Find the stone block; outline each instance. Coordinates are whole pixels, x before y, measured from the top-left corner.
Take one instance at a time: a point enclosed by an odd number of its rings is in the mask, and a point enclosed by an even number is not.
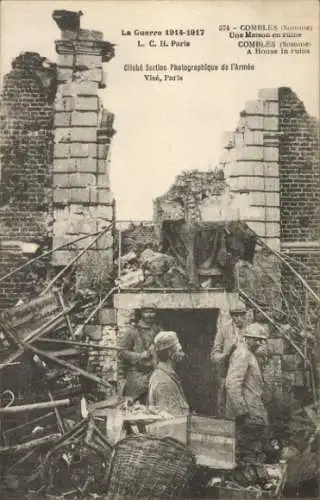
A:
[[[244,133],[241,131],[235,131],[234,134],[234,143],[236,148],[240,146],[244,145]]]
[[[280,189],[280,182],[278,177],[272,178],[274,177],[267,177],[264,179],[265,183],[265,190],[268,191],[279,191]]]
[[[280,220],[279,218],[279,222],[266,222],[265,227],[265,236],[272,237],[280,238]]]
[[[57,78],[58,82],[65,82],[70,81],[72,80],[73,72],[72,68],[59,67],[58,65],[57,70]]]
[[[123,308],[118,308],[117,311],[117,322],[119,329],[118,333],[118,337],[121,338],[125,332],[127,328],[134,319],[135,315],[135,310],[133,309]]]
[[[65,127],[61,128],[55,128],[54,131],[54,142],[57,143],[66,143],[70,142],[71,136],[71,128]]]
[[[74,159],[76,165],[76,169],[78,172],[85,173],[96,173],[97,169],[97,160],[93,158],[78,158]]]
[[[110,147],[109,144],[101,143],[99,143],[98,145],[97,143],[97,147],[96,151],[95,156],[102,160],[107,159],[108,153]]]
[[[54,126],[57,127],[69,127],[71,123],[71,113],[62,111],[63,112],[56,112],[54,115]]]
[[[110,189],[103,187],[105,188],[99,187],[91,187],[90,190],[90,202],[92,203],[103,204],[107,204],[107,205],[112,203],[112,194],[110,190]]]
[[[269,163],[264,163],[264,175],[274,177],[278,177],[279,175],[279,167],[278,163],[271,163],[267,162]]]
[[[268,88],[264,89],[259,89],[258,92],[258,98],[264,100],[272,100],[277,101],[279,97],[278,94],[278,88]]]
[[[93,340],[97,341],[101,339],[102,335],[102,329],[101,325],[85,325],[84,329],[83,330],[84,334],[92,340]]]
[[[258,99],[260,100],[248,101],[245,104],[245,113],[251,115],[263,115],[264,109],[263,104],[264,104],[262,100]]]
[[[244,141],[245,145],[263,145],[264,141],[263,135],[263,131],[259,130],[253,130],[253,131],[246,129],[244,135]]]
[[[76,57],[76,66],[85,66],[89,68],[103,67],[102,66],[102,56],[92,55],[81,54],[77,54]]]
[[[222,136],[222,147],[228,150],[234,147],[234,132],[228,131],[229,132],[224,132]]]
[[[247,223],[248,225],[258,236],[263,237],[265,233],[265,223],[263,222],[254,221],[248,220]]]
[[[88,173],[75,173],[69,175],[69,183],[70,187],[83,187],[92,186],[96,185],[96,176],[92,174]]]
[[[98,320],[99,324],[104,325],[111,325],[116,324],[116,310],[113,308],[104,308],[99,311],[98,316]]]
[[[84,81],[80,82],[71,81],[64,84],[60,85],[59,89],[63,96],[82,96],[80,95],[87,96],[96,96],[98,89],[98,84],[95,82],[88,82]]]
[[[85,70],[80,70],[75,72],[75,81],[79,83],[82,82],[94,82],[101,83],[102,81],[103,75],[102,68],[93,68]]]
[[[90,188],[84,188],[86,187],[80,188],[72,188],[70,189],[70,193],[69,202],[72,203],[89,203],[90,201]]]
[[[245,125],[252,130],[263,130],[264,126],[264,118],[263,116],[251,115],[247,115],[245,118]]]
[[[58,66],[63,67],[67,67],[72,68],[73,66],[73,55],[71,54],[58,54],[57,58],[58,64]]]
[[[280,206],[280,196],[278,192],[254,192],[250,193],[251,203],[255,205],[276,206]]]
[[[100,187],[104,187],[108,189],[110,189],[110,178],[108,174],[98,174],[97,177],[97,186]]]
[[[70,145],[66,143],[55,143],[54,146],[54,158],[65,158],[65,159],[69,157],[70,149]]]
[[[262,161],[264,157],[263,154],[263,150],[264,150],[263,146],[243,146],[236,151],[238,160],[253,160]]]
[[[53,203],[62,204],[67,204],[69,201],[69,189],[61,188],[54,188],[53,191]]]
[[[86,111],[83,112],[79,111],[74,111],[71,116],[71,124],[74,126],[92,126],[97,127],[98,119],[98,111],[94,112]]]
[[[264,104],[264,115],[274,115],[278,116],[279,114],[279,102],[277,101],[265,101]]]
[[[99,100],[97,96],[93,96],[89,95],[91,96],[76,96],[75,99],[74,109],[76,110],[83,111],[97,111],[99,108]]]
[[[98,158],[97,165],[98,171],[97,169],[98,174],[106,174],[107,171],[108,173],[108,160],[104,159],[102,159]]]
[[[74,158],[87,158],[90,156],[89,153],[89,144],[81,143],[71,143],[70,146],[70,156]]]
[[[267,237],[263,237],[263,239],[265,242],[271,249],[279,252],[280,250],[280,238]]]
[[[89,212],[91,217],[97,221],[99,220],[103,221],[104,226],[106,221],[111,221],[112,219],[112,213],[113,211],[112,206],[106,205],[95,205],[97,206],[93,206],[89,207]]]
[[[262,191],[264,190],[265,180],[263,177],[256,177],[252,176],[252,177],[247,176],[245,177],[235,177],[233,178],[231,176],[230,181],[232,179],[232,189],[235,191],[243,190],[247,189],[250,191]]]
[[[88,143],[90,142],[95,143],[96,141],[96,136],[97,132],[95,127],[73,127],[71,128],[70,137],[72,142],[84,142]]]
[[[279,159],[279,148],[275,147],[264,147],[263,156],[264,160],[266,161],[277,162]]]
[[[75,104],[74,99],[72,96],[67,96],[63,97],[62,94],[59,94],[59,87],[58,89],[58,93],[57,93],[54,105],[56,111],[71,111],[74,107]]]
[[[263,119],[263,126],[264,130],[275,131],[277,131],[279,128],[279,121],[277,117],[273,117],[265,116]]]
[[[90,40],[92,41],[97,40],[102,41],[103,39],[103,34],[101,31],[82,29],[80,29],[78,36],[79,39]]]
[[[280,208],[278,207],[266,207],[264,208],[265,212],[265,216],[267,221],[274,221],[279,222],[280,220]]]
[[[63,267],[69,264],[74,257],[74,252],[66,250],[58,250],[52,254],[52,258],[51,262],[53,266],[59,266]],[[53,247],[57,246],[56,244],[55,246],[55,241],[53,238]]]
[[[113,243],[113,239],[111,234],[109,233],[105,233],[97,240],[96,244],[96,248],[99,250],[105,250],[111,248],[112,248]]]
[[[76,162],[77,161],[73,158],[55,158],[53,166],[53,172],[56,173],[72,173],[77,171]]]
[[[65,188],[69,187],[69,174],[67,173],[60,173],[58,174],[54,173],[53,176],[53,187],[60,187]]]

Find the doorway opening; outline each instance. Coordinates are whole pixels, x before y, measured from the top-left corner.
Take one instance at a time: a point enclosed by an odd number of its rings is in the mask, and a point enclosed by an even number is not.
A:
[[[210,355],[216,332],[219,309],[161,309],[156,311],[159,324],[163,329],[176,331],[179,337],[180,342],[186,355],[186,357],[177,369],[186,397],[192,411],[195,411],[198,415],[211,416],[216,415],[217,386],[217,375],[213,364],[210,359]]]

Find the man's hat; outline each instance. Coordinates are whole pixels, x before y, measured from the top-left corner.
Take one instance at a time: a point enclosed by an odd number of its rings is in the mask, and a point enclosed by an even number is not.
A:
[[[177,335],[174,331],[161,331],[155,336],[154,341],[156,351],[160,351],[173,347],[180,343]]]
[[[231,308],[230,309],[229,311],[230,315],[245,314],[246,314],[247,311],[245,307],[243,306],[235,306]]]
[[[254,338],[267,339],[268,337],[264,328],[263,325],[262,325],[256,323],[249,325],[245,330],[243,334],[246,337]]]

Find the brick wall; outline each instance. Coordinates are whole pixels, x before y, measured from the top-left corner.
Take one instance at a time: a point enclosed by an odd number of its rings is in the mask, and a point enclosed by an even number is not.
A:
[[[279,128],[280,132],[279,143],[279,166],[280,188],[281,228],[281,242],[296,241],[311,241],[320,236],[320,176],[319,153],[319,123],[307,113],[303,103],[290,88],[279,88]]]
[[[53,135],[52,131],[53,115],[53,102],[56,86],[56,67],[37,53],[25,52],[12,61],[12,69],[4,78],[0,109],[1,156],[0,177],[0,277],[25,261],[25,257],[18,247],[9,250],[3,242],[9,240],[44,242],[50,235],[51,203],[51,186],[53,154]],[[28,295],[32,290],[30,286],[30,274],[29,270],[0,283],[0,308],[13,305],[22,296]]]

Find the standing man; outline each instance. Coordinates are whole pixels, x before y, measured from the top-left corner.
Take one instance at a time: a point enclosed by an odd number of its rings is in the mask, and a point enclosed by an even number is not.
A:
[[[155,338],[154,342],[158,363],[150,379],[149,388],[148,401],[149,405],[156,406],[162,411],[165,411],[174,416],[181,416],[189,414],[189,407],[184,394],[182,387],[175,370],[176,365],[185,356],[176,333],[172,331],[161,331]]]
[[[226,397],[225,396],[225,381],[227,374],[230,357],[236,348],[237,344],[243,340],[243,333],[246,322],[246,309],[244,306],[230,309],[231,321],[221,325],[217,332],[211,354],[211,359],[215,366],[218,377],[217,412],[219,416],[224,416],[225,412]]]
[[[141,403],[146,405],[146,401],[148,392],[149,380],[155,365],[153,341],[159,329],[155,322],[155,311],[151,308],[145,308],[141,310],[141,318],[136,325],[129,327],[120,341],[120,348],[122,349],[119,353],[119,381],[120,391],[123,395]]]
[[[263,447],[268,426],[268,416],[262,399],[264,387],[264,382],[256,355],[263,347],[267,340],[267,338],[262,328],[258,328],[257,325],[251,324],[244,332],[245,342],[239,344],[231,356],[226,381],[227,403],[227,417],[235,419],[237,436],[238,452],[238,460],[244,463],[257,463],[262,462],[264,458]]]

